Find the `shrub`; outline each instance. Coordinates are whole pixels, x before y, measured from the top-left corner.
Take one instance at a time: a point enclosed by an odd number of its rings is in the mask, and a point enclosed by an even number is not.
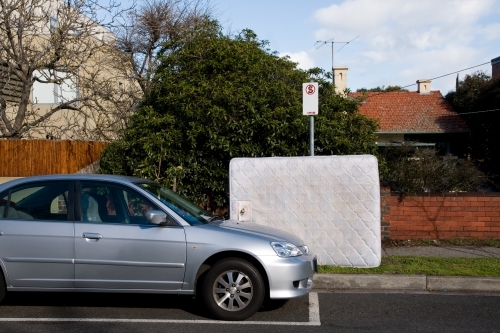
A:
[[[457,157],[449,155],[440,157],[434,149],[411,149],[411,147],[403,147],[398,150],[392,152],[391,157],[388,161],[389,166],[387,180],[391,187],[391,190],[404,193],[425,192],[454,192],[459,191],[463,192],[476,191],[482,189],[488,182],[488,177],[479,170],[471,161],[464,159],[458,159]]]

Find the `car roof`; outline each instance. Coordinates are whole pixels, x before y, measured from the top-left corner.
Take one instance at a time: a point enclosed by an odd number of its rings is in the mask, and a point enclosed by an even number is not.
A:
[[[152,182],[146,179],[135,177],[119,175],[91,174],[52,174],[54,175],[49,175],[33,176],[15,179],[2,184],[0,184],[0,191],[14,186],[37,181],[47,181],[70,180],[75,180],[98,181],[108,181],[120,183],[125,184],[140,182]]]

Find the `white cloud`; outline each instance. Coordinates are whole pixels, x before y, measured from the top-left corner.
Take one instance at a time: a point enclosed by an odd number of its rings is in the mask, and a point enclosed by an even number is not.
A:
[[[451,41],[459,43],[466,43],[472,41],[477,31],[476,21],[482,16],[489,13],[489,8],[483,4],[494,3],[489,0],[478,1],[476,6],[470,6],[471,0],[460,1],[442,0],[438,2],[431,0],[408,1],[390,0],[353,0],[318,10],[315,16],[322,29],[317,32],[318,39],[330,38],[335,37],[336,40],[350,39],[360,35],[367,44],[376,49],[386,49],[388,55],[394,51],[410,53],[415,51],[438,47]]]
[[[369,51],[364,53],[363,52],[363,56],[376,63],[381,62],[384,60],[384,56],[381,52],[373,51]]]
[[[310,57],[308,53],[304,51],[294,53],[286,52],[280,54],[281,58],[286,56],[290,57],[291,61],[298,63],[298,67],[305,70],[315,67],[314,60]]]
[[[481,29],[478,33],[484,36],[485,40],[492,41],[496,39],[500,39],[500,23],[495,23],[493,24],[487,25],[481,28]]]
[[[418,57],[422,59],[432,59],[432,61],[418,61],[417,57],[412,58],[410,63],[400,72],[400,77],[404,79],[408,82],[414,81],[417,79],[430,79],[453,72],[462,67],[464,62],[469,63],[475,60],[478,52],[473,48],[465,46],[450,45],[444,48],[426,51],[418,54]]]
[[[334,37],[336,41],[347,41],[359,35],[361,37],[344,49],[340,55],[344,64],[346,58],[351,72],[367,73],[379,71],[381,74],[373,81],[391,80],[384,85],[398,84],[441,75],[477,64],[500,55],[500,19],[500,0],[342,0],[337,4],[317,10],[313,17],[319,25],[315,35],[318,40],[327,40]],[[361,82],[358,86],[371,86],[372,82]]]
[[[449,27],[468,25],[475,22],[482,16],[490,12],[495,4],[496,0],[442,0],[438,1],[432,0],[352,0],[343,2],[339,5],[333,5],[329,7],[320,9],[315,14],[315,18],[321,26],[352,33],[365,33],[369,31],[375,31],[388,26],[397,31],[395,28],[416,28],[437,25]]]

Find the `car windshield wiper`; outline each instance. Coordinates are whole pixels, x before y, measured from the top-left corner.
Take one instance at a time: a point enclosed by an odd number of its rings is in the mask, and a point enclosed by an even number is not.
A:
[[[223,221],[226,219],[222,216],[213,216],[211,217],[206,221],[211,222],[219,221]]]

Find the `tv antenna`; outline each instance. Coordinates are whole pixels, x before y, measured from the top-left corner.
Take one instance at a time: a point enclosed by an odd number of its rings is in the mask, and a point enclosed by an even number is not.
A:
[[[314,44],[316,47],[316,49],[318,49],[327,44],[331,44],[332,56],[332,72],[333,82],[334,80],[334,74],[333,70],[334,64],[334,45],[335,43],[340,44],[344,44],[341,48],[337,50],[337,52],[339,51],[347,45],[359,37],[360,36],[358,36],[347,42],[338,42],[334,41],[334,38],[329,39],[324,41],[318,41]]]

